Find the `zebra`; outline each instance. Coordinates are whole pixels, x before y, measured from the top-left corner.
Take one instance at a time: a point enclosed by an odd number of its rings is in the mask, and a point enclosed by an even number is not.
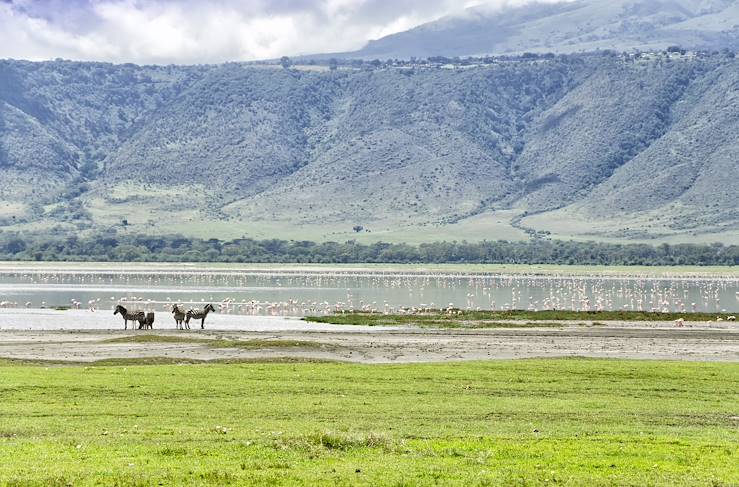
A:
[[[146,313],[144,329],[153,329],[153,324],[155,320],[155,313],[153,312],[150,312]]]
[[[184,329],[183,323],[187,314],[187,310],[181,305],[177,304],[173,304],[171,311],[173,315],[176,322],[177,329]]]
[[[113,314],[115,315],[120,313],[124,320],[124,329],[127,329],[127,322],[130,320],[139,322],[139,329],[142,329],[146,324],[146,316],[144,312],[139,310],[130,312],[120,304],[116,306]]]
[[[201,319],[201,329],[204,329],[204,321],[210,311],[216,311],[212,304],[206,304],[202,311],[199,309],[189,309],[186,314],[185,323],[186,329],[190,329],[189,322],[191,318]]]

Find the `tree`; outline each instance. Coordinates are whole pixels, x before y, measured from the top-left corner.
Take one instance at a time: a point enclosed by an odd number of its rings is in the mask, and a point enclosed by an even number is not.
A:
[[[333,71],[337,70],[338,66],[338,60],[335,58],[331,58],[329,61],[329,68],[332,72]]]
[[[364,229],[363,226],[359,225],[355,225],[353,228],[353,230],[357,233],[361,232]]]
[[[285,56],[284,56],[280,59],[280,63],[281,65],[284,69],[288,69],[291,67],[292,63],[291,59],[289,57]]]

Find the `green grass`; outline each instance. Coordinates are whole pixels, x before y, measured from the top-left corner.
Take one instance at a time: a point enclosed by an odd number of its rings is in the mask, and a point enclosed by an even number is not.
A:
[[[582,311],[548,310],[540,311],[513,310],[509,311],[455,311],[451,314],[444,312],[436,312],[408,315],[388,315],[376,313],[357,312],[324,316],[314,316],[304,317],[305,321],[311,322],[350,325],[375,326],[415,326],[435,328],[483,328],[560,327],[564,325],[551,321],[566,320],[576,320],[600,325],[605,321],[673,321],[680,318],[687,322],[702,322],[715,320],[717,314],[707,313],[662,313],[631,311]],[[522,323],[507,323],[495,320],[516,320]]]
[[[0,366],[0,485],[48,486],[85,485],[539,485],[605,485],[726,486],[739,484],[739,364],[621,361],[562,359],[421,365],[274,364],[83,367]]]
[[[212,348],[268,349],[281,348],[290,348],[317,349],[329,348],[329,345],[320,342],[293,340],[263,339],[235,340],[219,338],[209,339],[204,339],[172,335],[138,335],[134,336],[126,336],[103,340],[101,343],[148,343],[193,344],[206,346]]]

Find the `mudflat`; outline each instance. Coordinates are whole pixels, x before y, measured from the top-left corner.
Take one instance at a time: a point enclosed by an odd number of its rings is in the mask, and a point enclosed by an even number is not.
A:
[[[124,330],[109,317],[80,311],[64,313],[64,318],[50,324],[42,310],[6,310],[0,317],[0,358],[25,361],[86,362],[120,360],[213,361],[321,360],[363,363],[401,363],[533,358],[578,357],[700,361],[739,361],[739,325],[726,322],[693,322],[677,328],[673,322],[609,322],[605,324],[571,321],[548,323],[539,327],[534,325],[489,329],[443,329],[404,327],[373,327],[310,323],[293,318],[273,317],[221,316],[206,324],[206,329],[176,330],[172,324],[155,324],[155,330]]]

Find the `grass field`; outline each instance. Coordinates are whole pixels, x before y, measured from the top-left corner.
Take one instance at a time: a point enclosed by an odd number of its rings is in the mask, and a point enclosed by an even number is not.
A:
[[[585,311],[551,310],[534,311],[522,310],[500,311],[471,311],[455,310],[452,314],[440,311],[406,315],[359,312],[305,317],[305,321],[311,322],[347,325],[378,326],[397,326],[407,325],[438,328],[494,328],[517,327],[551,327],[564,326],[559,321],[573,320],[581,321],[583,325],[589,323],[615,321],[639,321],[650,322],[682,319],[686,322],[703,322],[715,320],[717,313],[667,313],[632,311]],[[506,320],[515,320],[517,323],[511,323]]]
[[[427,365],[371,366],[320,363],[282,364],[49,367],[0,363],[0,485],[64,486],[69,485],[461,485],[738,485],[739,479],[739,364],[617,361],[565,359]]]
[[[739,240],[739,228],[736,222],[718,226],[705,222],[701,224],[704,214],[693,214],[673,205],[649,211],[642,211],[628,216],[620,215],[609,218],[594,219],[582,205],[575,204],[556,210],[528,216],[522,219],[522,225],[540,231],[550,231],[555,239],[620,243],[642,243],[653,245],[664,242],[672,244],[684,243],[705,244],[720,242],[727,244],[736,244]],[[696,226],[689,231],[677,229],[674,225],[675,221],[692,221]]]

